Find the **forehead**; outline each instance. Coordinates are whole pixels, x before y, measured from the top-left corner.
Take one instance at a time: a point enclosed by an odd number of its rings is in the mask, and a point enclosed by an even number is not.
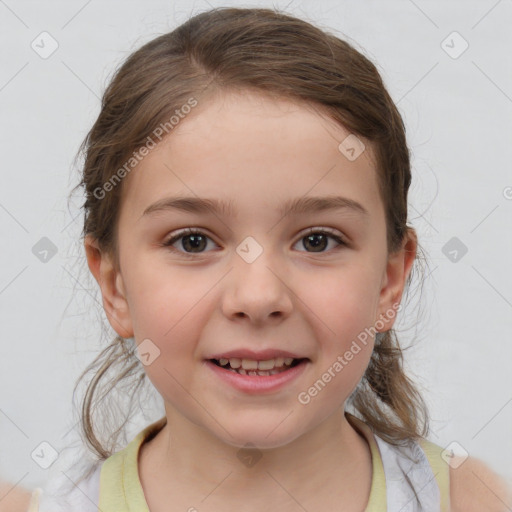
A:
[[[135,219],[140,217],[149,204],[172,195],[206,197],[229,201],[233,212],[237,214],[244,209],[252,213],[273,209],[300,196],[340,195],[365,204],[377,214],[382,213],[382,207],[371,145],[359,136],[355,141],[364,144],[364,151],[355,159],[348,158],[347,144],[354,146],[353,134],[330,118],[317,106],[245,91],[219,94],[199,103],[188,115],[183,116],[169,134],[137,164],[124,183],[123,202],[131,205],[127,213]],[[363,145],[354,147],[359,153]]]

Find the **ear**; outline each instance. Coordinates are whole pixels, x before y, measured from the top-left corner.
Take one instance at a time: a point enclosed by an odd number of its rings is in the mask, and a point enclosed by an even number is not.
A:
[[[396,252],[389,255],[381,289],[378,309],[379,315],[376,319],[376,331],[383,332],[391,329],[395,321],[406,282],[416,257],[417,249],[417,236],[414,228],[408,228],[406,236],[401,248]]]
[[[131,318],[125,292],[125,288],[122,276],[120,270],[117,270],[110,255],[101,252],[97,240],[87,234],[84,241],[85,250],[89,269],[98,283],[102,294],[103,306],[110,324],[120,337],[126,338],[130,338],[134,336]]]

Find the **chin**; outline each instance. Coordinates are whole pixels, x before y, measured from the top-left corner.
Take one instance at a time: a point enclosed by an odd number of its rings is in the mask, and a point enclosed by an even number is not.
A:
[[[270,420],[267,423],[261,422],[245,426],[239,425],[225,425],[226,429],[232,436],[227,435],[225,431],[220,432],[220,439],[227,444],[235,448],[242,449],[258,449],[262,450],[271,449],[275,449],[287,445],[299,437],[303,433],[297,430],[297,425],[293,426],[293,431],[288,430],[283,427],[282,418],[278,421]]]

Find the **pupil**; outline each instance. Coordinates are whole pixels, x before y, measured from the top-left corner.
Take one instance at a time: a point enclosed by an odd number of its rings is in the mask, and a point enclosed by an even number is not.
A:
[[[312,243],[312,245],[316,250],[321,245],[320,249],[325,249],[325,245],[326,239],[325,235],[319,234],[314,234],[306,237],[307,241]],[[315,244],[314,239],[319,237],[323,238],[322,239],[322,240],[319,244],[318,240]],[[307,250],[306,244],[305,243],[304,246]],[[319,251],[313,251],[316,252],[321,252]]]
[[[201,242],[200,244],[200,239],[205,238],[201,236],[203,235],[187,235],[187,236],[183,238],[183,242],[182,242],[185,249],[191,249],[189,248],[195,249],[200,248]],[[187,247],[187,241],[191,241],[191,247]],[[203,239],[203,243],[204,245],[204,241]]]

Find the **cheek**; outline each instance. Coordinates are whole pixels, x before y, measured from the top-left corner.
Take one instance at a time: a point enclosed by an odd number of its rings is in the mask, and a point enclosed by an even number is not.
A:
[[[154,338],[164,345],[169,346],[177,346],[178,351],[183,339],[193,337],[201,323],[200,318],[206,314],[209,301],[208,292],[215,282],[209,284],[203,276],[195,275],[185,270],[170,272],[169,268],[164,266],[160,269],[155,269],[153,265],[151,270],[142,271],[133,274],[130,284],[130,311],[137,339]]]
[[[173,403],[182,400],[187,401],[183,393],[183,389],[191,386],[192,367],[199,364],[198,345],[204,320],[208,315],[209,299],[206,293],[204,281],[195,287],[189,278],[180,280],[166,279],[155,280],[148,275],[146,280],[143,275],[131,290],[134,300],[130,308],[137,344],[145,343],[152,358],[150,364],[145,364],[144,369],[149,379],[166,402]]]
[[[324,384],[327,389],[325,398],[332,395],[333,399],[343,399],[347,397],[363,375],[370,360],[374,344],[374,326],[378,300],[377,288],[371,275],[362,271],[358,272],[353,266],[350,273],[339,272],[335,279],[331,276],[317,283],[318,287],[311,287],[305,302],[309,311],[306,315],[315,326],[315,335],[318,345],[318,362],[315,377],[321,381],[317,387],[321,389]]]
[[[349,338],[357,336],[361,331],[372,326],[375,320],[378,307],[379,294],[375,276],[361,268],[351,266],[350,268],[342,269],[324,274],[315,278],[313,286],[310,282],[299,291],[297,289],[297,294],[309,310],[308,318],[315,318],[315,322],[323,334],[318,341],[329,340],[329,345],[339,345],[340,350]]]
[[[194,302],[170,300],[162,302],[166,297],[154,295],[154,308],[144,306],[145,311],[140,312],[143,318],[139,319],[139,331],[135,330],[136,340],[150,339],[152,348],[156,355],[153,361],[144,368],[148,378],[166,402],[174,404],[189,405],[189,395],[183,390],[193,388],[195,371],[201,363],[198,353],[198,341],[201,335],[201,322],[198,318],[198,307],[193,308]],[[166,303],[168,307],[161,305]]]

